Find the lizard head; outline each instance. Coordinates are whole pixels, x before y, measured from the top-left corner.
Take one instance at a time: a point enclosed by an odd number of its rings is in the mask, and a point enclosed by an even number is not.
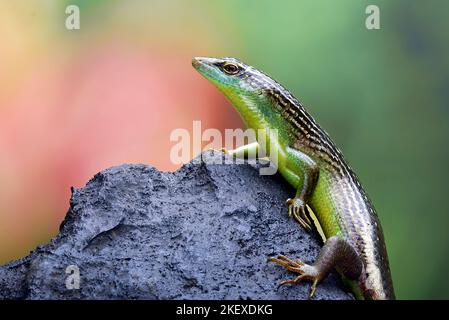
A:
[[[247,126],[254,128],[260,127],[262,123],[270,123],[274,125],[274,119],[281,122],[279,110],[275,107],[279,102],[281,92],[287,92],[281,85],[264,73],[234,58],[218,58],[196,57],[192,59],[193,67],[227,96],[242,117]]]
[[[207,79],[211,82],[221,91],[230,98],[236,95],[254,93],[254,89],[251,90],[249,79],[251,75],[250,70],[251,68],[235,58],[218,58],[196,57],[192,59],[192,64],[195,69]]]

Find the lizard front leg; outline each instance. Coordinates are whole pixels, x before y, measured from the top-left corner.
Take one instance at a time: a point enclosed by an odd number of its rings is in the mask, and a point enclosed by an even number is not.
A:
[[[234,158],[251,160],[249,159],[252,159],[270,161],[270,160],[269,156],[259,157],[260,147],[259,143],[257,141],[252,143],[251,143],[229,150],[225,148],[222,148],[218,150]]]
[[[239,147],[235,149],[228,150],[224,148],[221,149],[221,151],[231,156],[232,157],[242,159],[257,159],[259,150],[259,146],[258,142],[254,142]]]
[[[214,149],[210,149],[213,151],[217,151],[222,152],[234,158],[243,159],[263,159],[267,160],[268,158],[266,157],[258,158],[259,146],[258,142],[254,142],[235,148],[237,149],[233,149],[229,150],[225,148],[218,149],[218,150]]]
[[[318,167],[314,160],[299,150],[287,147],[286,154],[286,162],[285,169],[281,171],[283,175],[289,183],[297,189],[295,197],[287,199],[288,210],[289,216],[293,216],[304,228],[306,231],[310,231],[312,227],[312,222],[307,213],[306,205],[316,185],[318,179],[319,171]]]
[[[288,210],[289,216],[292,216],[306,231],[310,231],[312,227],[312,222],[306,211],[306,204],[316,184],[318,177],[319,170],[317,165],[310,157],[296,149],[288,147],[285,154],[287,159],[285,167],[281,172],[290,184],[297,188],[297,193],[293,199],[287,199]],[[260,159],[258,160],[269,159],[268,157],[258,158],[258,153],[260,149],[258,142],[255,142],[230,150],[223,148],[218,151],[220,151],[231,156],[232,157],[242,159]]]

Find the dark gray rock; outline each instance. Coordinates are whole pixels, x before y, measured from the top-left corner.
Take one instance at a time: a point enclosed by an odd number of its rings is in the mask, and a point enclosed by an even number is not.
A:
[[[310,283],[276,288],[279,282],[297,275],[276,265],[267,263],[267,257],[283,253],[292,257],[300,257],[306,262],[313,262],[321,248],[317,233],[308,234],[288,216],[284,202],[293,192],[279,176],[260,176],[254,164],[208,164],[198,161],[186,165],[175,173],[164,173],[146,165],[123,165],[100,172],[81,189],[73,189],[70,208],[57,236],[47,244],[39,247],[28,256],[0,267],[0,298],[7,299],[307,299]],[[317,287],[316,299],[352,299],[351,295],[344,292],[338,275],[334,272]],[[78,266],[80,273],[79,289],[68,289],[65,281],[72,279],[66,272],[69,265]],[[202,155],[207,162],[221,162],[222,154],[215,155],[209,153]]]

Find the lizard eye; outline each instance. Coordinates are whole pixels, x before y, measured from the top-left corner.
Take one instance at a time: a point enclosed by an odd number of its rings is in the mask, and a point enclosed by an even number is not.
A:
[[[236,64],[227,62],[228,63],[223,64],[222,68],[224,72],[230,75],[234,75],[238,73],[239,73],[240,69]]]

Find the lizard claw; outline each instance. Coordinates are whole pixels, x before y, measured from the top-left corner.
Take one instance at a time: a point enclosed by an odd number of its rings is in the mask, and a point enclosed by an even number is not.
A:
[[[278,286],[278,287],[289,284],[293,285],[298,283],[303,280],[311,280],[312,284],[309,295],[309,299],[312,299],[316,291],[316,288],[320,278],[319,270],[315,266],[306,264],[299,260],[296,261],[292,260],[285,256],[279,255],[280,256],[270,258],[269,261],[276,263],[284,267],[289,270],[301,274],[294,279],[286,280],[282,281]]]
[[[298,198],[292,198],[294,199],[289,198],[286,202],[288,206],[288,211],[289,217],[293,217],[307,232],[311,231],[312,227],[312,222],[308,216],[306,210],[306,206],[303,200],[302,200]]]

